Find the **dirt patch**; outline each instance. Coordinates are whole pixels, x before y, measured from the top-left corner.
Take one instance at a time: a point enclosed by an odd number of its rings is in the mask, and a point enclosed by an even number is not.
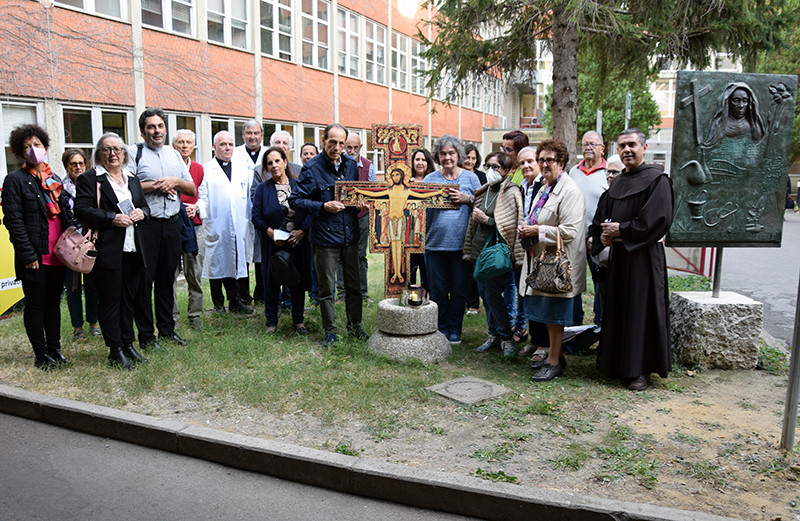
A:
[[[699,511],[748,520],[800,519],[800,456],[782,453],[779,447],[787,379],[761,371],[709,371],[692,376],[681,375],[659,382],[643,394],[620,390],[619,399],[626,405],[609,407],[581,399],[581,392],[575,392],[572,399],[557,404],[557,411],[547,407],[547,398],[542,398],[542,407],[519,409],[527,394],[539,389],[521,381],[513,397],[469,408],[433,395],[424,407],[394,411],[394,417],[377,425],[353,418],[337,418],[335,422],[324,421],[300,410],[278,417],[262,410],[243,408],[192,395],[151,397],[145,402],[131,403],[125,409],[227,431],[417,467],[466,475],[484,474],[499,479],[512,479],[522,486]],[[569,385],[567,376],[559,383]]]

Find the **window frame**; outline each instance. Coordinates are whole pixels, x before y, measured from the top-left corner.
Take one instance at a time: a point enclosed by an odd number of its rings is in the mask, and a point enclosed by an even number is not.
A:
[[[411,75],[410,90],[412,93],[424,96],[426,95],[425,82],[425,78],[421,72],[427,71],[427,60],[420,55],[427,50],[425,45],[418,41],[412,38],[410,41],[410,59]]]
[[[336,64],[339,74],[355,78],[361,78],[361,49],[362,39],[361,34],[362,16],[355,12],[339,7],[337,11],[336,28],[336,37],[345,40],[339,43],[337,53]],[[345,61],[344,66],[339,62],[343,57]],[[344,16],[344,26],[342,26],[342,16]],[[355,70],[354,70],[352,61],[355,60]],[[355,38],[355,43],[351,40]]]
[[[391,85],[393,89],[409,91],[409,43],[410,37],[393,30],[391,41]],[[397,40],[398,45],[394,45]]]
[[[363,43],[364,47],[364,78],[370,82],[385,86],[387,81],[387,27],[369,18],[365,18]],[[369,59],[369,53],[368,49],[371,44],[373,47],[373,59]],[[371,27],[373,32],[373,37],[368,37],[368,28]],[[382,42],[377,39],[378,31],[382,32]],[[378,56],[382,56],[382,62],[378,63]],[[370,72],[370,64],[373,68]]]
[[[125,0],[105,0],[108,2],[114,2],[118,5],[120,14],[118,16],[100,11],[97,10],[97,0],[77,0],[82,2],[81,7],[68,3],[63,0],[54,0],[54,4],[58,7],[73,10],[79,10],[90,14],[115,20],[129,21],[128,10],[128,2]]]
[[[166,31],[177,34],[186,36],[195,37],[196,33],[195,14],[195,7],[194,0],[142,0],[141,4],[142,16],[142,25],[148,27]],[[174,4],[180,4],[188,7],[189,11],[188,19],[189,31],[185,32],[174,28],[175,25]],[[144,4],[148,1],[159,4],[161,11],[161,26],[149,23],[145,19],[145,11],[154,12],[146,9]]]
[[[269,6],[272,12],[273,27],[266,26],[262,23],[264,19],[262,15],[259,21],[260,41],[260,53],[271,58],[292,62],[294,58],[294,48],[295,42],[294,37],[295,27],[294,29],[295,15],[291,0],[259,0],[260,13],[263,13],[265,6]],[[269,31],[272,42],[272,53],[266,52],[263,44],[265,31]],[[281,17],[281,12],[287,12],[289,17],[288,32],[284,26],[280,23]],[[281,49],[281,38],[288,38],[289,45],[288,52]]]
[[[300,38],[300,48],[301,50],[299,60],[302,65],[326,71],[331,71],[331,3],[327,0],[305,0],[311,2],[312,8],[311,13],[305,12],[305,7],[301,2],[300,11],[300,25],[301,29]],[[326,5],[327,18],[323,19],[319,16],[319,8],[320,4]],[[325,26],[326,40],[324,44],[319,41],[319,34],[321,26]],[[305,31],[306,23],[310,23],[312,34],[312,39],[306,38]],[[307,45],[310,46],[311,51],[310,55],[311,59],[309,63],[306,60],[305,49]],[[325,63],[320,66],[320,50],[324,50],[324,57]]]
[[[246,51],[251,51],[252,29],[252,24],[250,23],[251,9],[251,0],[221,0],[223,11],[221,12],[212,9],[209,2],[206,2],[206,10],[205,17],[208,42]],[[222,18],[223,34],[223,42],[211,37],[212,32],[209,26],[211,14]],[[244,23],[244,46],[236,45],[234,37],[234,22]],[[244,1],[244,19],[233,16],[233,8],[234,2]],[[215,20],[214,23],[220,23]]]

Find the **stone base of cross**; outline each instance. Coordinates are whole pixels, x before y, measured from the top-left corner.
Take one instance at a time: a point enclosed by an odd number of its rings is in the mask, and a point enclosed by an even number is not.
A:
[[[350,181],[337,181],[335,187],[337,200],[348,206],[355,206],[363,202],[369,203],[370,236],[369,240],[370,252],[387,254],[385,265],[385,298],[397,297],[409,283],[410,253],[423,253],[425,248],[426,208],[438,208],[455,209],[459,206],[451,202],[447,194],[447,190],[458,185],[424,183],[410,183],[411,173],[409,167],[399,162],[387,167],[386,176],[388,182]]]

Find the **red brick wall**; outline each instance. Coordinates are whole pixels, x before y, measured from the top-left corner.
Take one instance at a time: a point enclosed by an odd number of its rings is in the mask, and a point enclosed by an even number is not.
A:
[[[262,81],[265,118],[292,121],[302,121],[315,124],[326,125],[333,121],[333,75],[327,72],[267,58],[262,58]]]

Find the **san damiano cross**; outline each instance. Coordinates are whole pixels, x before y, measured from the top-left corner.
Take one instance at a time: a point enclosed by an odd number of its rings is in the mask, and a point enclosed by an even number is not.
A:
[[[426,208],[438,208],[455,209],[459,206],[450,201],[448,191],[455,185],[426,183],[411,183],[411,170],[407,163],[411,150],[405,156],[401,156],[399,146],[393,156],[387,149],[385,157],[393,157],[398,161],[386,167],[386,182],[352,181],[336,181],[336,199],[347,206],[355,206],[363,202],[369,203],[370,235],[370,252],[389,255],[385,264],[385,298],[399,296],[408,283],[411,253],[423,253],[425,248]],[[394,134],[393,142],[406,144],[410,141],[417,142],[421,131],[421,125],[385,125],[401,132],[410,127],[416,132],[414,140],[407,140],[401,135]],[[390,139],[380,144],[373,139],[373,148],[391,148]],[[377,136],[377,125],[373,125],[373,136]]]

